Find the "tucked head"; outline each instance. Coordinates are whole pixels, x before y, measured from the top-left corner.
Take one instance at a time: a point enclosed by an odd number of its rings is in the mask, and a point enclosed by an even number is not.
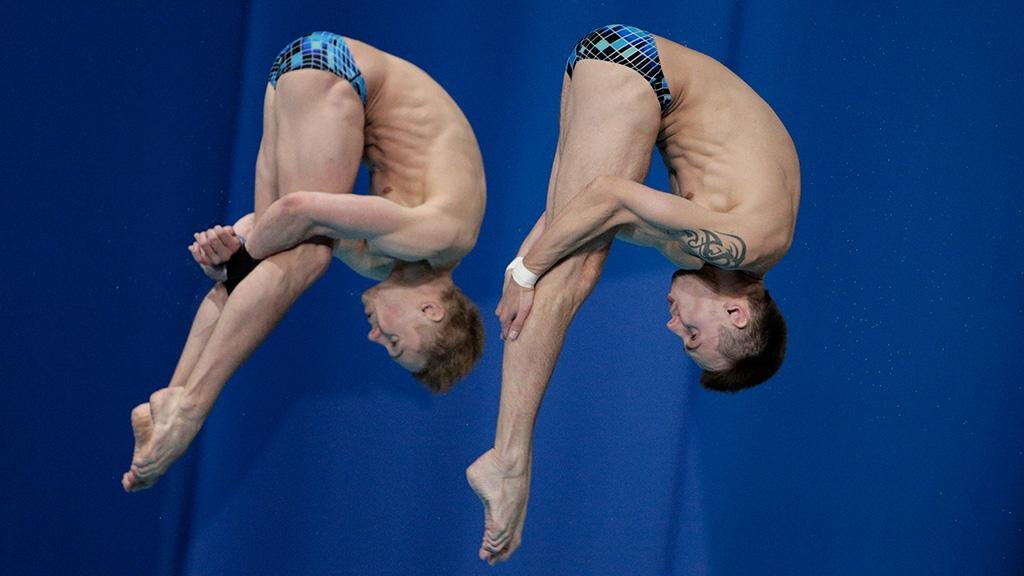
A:
[[[700,382],[707,388],[720,391],[733,392],[764,382],[778,370],[784,358],[786,342],[786,324],[778,308],[761,281],[744,273],[705,266],[698,271],[679,270],[674,273],[668,297],[670,317],[667,328],[683,340],[685,351],[703,370]]]
[[[371,326],[368,339],[383,346],[394,361],[410,372],[433,392],[444,393],[471,370],[482,354],[484,330],[478,309],[453,283],[448,273],[433,275],[395,275],[363,292],[364,311]]]

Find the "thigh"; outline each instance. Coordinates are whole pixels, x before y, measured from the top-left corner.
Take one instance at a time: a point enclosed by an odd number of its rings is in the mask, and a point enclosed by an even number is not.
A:
[[[260,215],[277,198],[278,194],[275,146],[276,138],[276,120],[274,116],[274,106],[275,90],[268,82],[265,92],[263,115],[263,131],[256,163],[254,186],[254,213]]]
[[[266,158],[273,158],[273,178],[275,185],[273,190],[267,190],[266,198],[261,200],[257,191],[257,217],[270,202],[286,194],[300,190],[336,193],[351,193],[363,153],[364,109],[359,97],[348,81],[328,72],[317,70],[295,70],[282,75],[275,90],[268,87],[268,108],[265,113],[264,143],[272,136],[271,152]]]
[[[591,181],[602,175],[618,176],[640,182],[646,177],[661,121],[660,103],[649,84],[637,72],[620,65],[602,61],[584,60],[577,63],[571,82],[567,78],[563,91],[559,143],[547,200],[548,215],[552,217]]]

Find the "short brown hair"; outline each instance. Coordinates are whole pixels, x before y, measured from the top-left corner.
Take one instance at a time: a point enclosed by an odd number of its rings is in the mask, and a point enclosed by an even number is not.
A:
[[[432,392],[440,394],[447,393],[457,381],[469,373],[481,356],[484,348],[484,328],[478,308],[453,284],[446,288],[441,297],[446,311],[445,317],[426,353],[427,359],[425,367],[412,375],[427,386]]]
[[[749,296],[751,317],[749,326],[741,332],[722,327],[718,351],[732,362],[728,369],[716,371],[704,371],[701,376],[701,384],[708,389],[732,393],[764,382],[777,372],[785,356],[787,333],[786,323],[778,307],[767,290]]]

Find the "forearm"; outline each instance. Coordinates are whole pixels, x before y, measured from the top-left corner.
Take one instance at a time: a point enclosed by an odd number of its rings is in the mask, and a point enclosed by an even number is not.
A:
[[[261,259],[291,248],[316,235],[316,227],[312,219],[302,211],[302,191],[289,195],[271,204],[255,224],[246,239],[246,249],[254,258]]]
[[[524,256],[528,253],[542,235],[546,227],[547,216],[546,212],[542,212],[532,229],[522,243],[516,255],[517,257]]]
[[[531,271],[539,276],[543,276],[561,260],[578,251],[589,243],[628,222],[628,215],[623,204],[613,188],[606,185],[602,179],[598,179],[583,192],[575,196],[542,231],[542,233],[524,256],[524,265]]]

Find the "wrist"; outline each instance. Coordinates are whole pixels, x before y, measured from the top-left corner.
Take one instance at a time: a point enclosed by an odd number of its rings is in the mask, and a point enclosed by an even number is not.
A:
[[[520,256],[515,258],[509,265],[505,271],[511,270],[513,280],[520,286],[527,289],[533,289],[540,276],[525,266],[524,261],[524,257]]]
[[[258,238],[255,238],[251,231],[248,236],[237,235],[242,245],[240,248],[246,250],[249,256],[254,259],[259,260],[265,259],[267,255],[262,254],[260,248]]]
[[[224,284],[229,293],[253,270],[257,267],[262,260],[251,257],[244,242],[224,265],[225,267],[226,277]]]

